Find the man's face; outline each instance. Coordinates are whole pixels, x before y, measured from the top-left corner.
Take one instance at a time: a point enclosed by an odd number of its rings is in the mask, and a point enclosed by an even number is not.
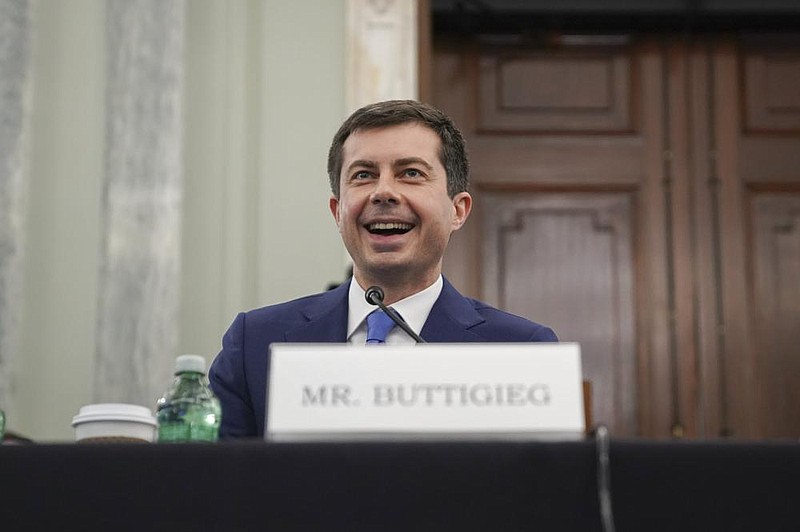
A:
[[[453,199],[448,196],[446,171],[439,159],[440,139],[434,131],[420,124],[411,123],[375,129],[358,130],[349,136],[343,146],[343,162],[340,177],[339,198],[330,198],[330,207],[346,247],[353,259],[356,278],[361,283],[407,284],[411,281],[416,282],[423,288],[433,282],[441,271],[441,261],[451,233],[463,225],[471,209],[471,198],[467,192],[458,193]]]

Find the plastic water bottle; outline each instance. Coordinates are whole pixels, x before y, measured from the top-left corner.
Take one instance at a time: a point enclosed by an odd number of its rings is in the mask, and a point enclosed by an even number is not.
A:
[[[157,402],[158,442],[215,442],[218,438],[221,416],[221,409],[219,401],[209,387],[205,374],[205,359],[198,355],[180,355],[176,360],[175,379],[167,391]]]

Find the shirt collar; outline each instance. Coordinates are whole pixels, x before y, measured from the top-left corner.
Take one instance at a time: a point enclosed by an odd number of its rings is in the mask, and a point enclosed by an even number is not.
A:
[[[423,327],[433,306],[441,293],[443,286],[443,281],[441,273],[433,284],[421,291],[391,305],[403,318],[412,329],[419,334]],[[368,303],[365,298],[365,292],[355,280],[351,277],[348,299],[349,304],[347,338],[349,339],[364,321],[367,315],[378,308]]]

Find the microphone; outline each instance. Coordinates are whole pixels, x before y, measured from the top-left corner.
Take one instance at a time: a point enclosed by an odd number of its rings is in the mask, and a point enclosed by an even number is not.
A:
[[[391,307],[387,307],[383,302],[384,296],[384,291],[378,286],[371,286],[366,290],[365,295],[366,300],[369,304],[378,306],[382,310],[405,332],[418,343],[426,343],[419,335],[415,333],[399,314]]]

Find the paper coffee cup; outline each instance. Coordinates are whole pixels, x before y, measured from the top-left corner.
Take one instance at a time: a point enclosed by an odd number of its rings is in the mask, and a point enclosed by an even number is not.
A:
[[[155,441],[157,422],[151,411],[146,407],[136,405],[116,403],[104,403],[87,405],[80,408],[79,413],[73,418],[72,425],[75,429],[75,435],[76,441],[85,442],[151,442]]]

